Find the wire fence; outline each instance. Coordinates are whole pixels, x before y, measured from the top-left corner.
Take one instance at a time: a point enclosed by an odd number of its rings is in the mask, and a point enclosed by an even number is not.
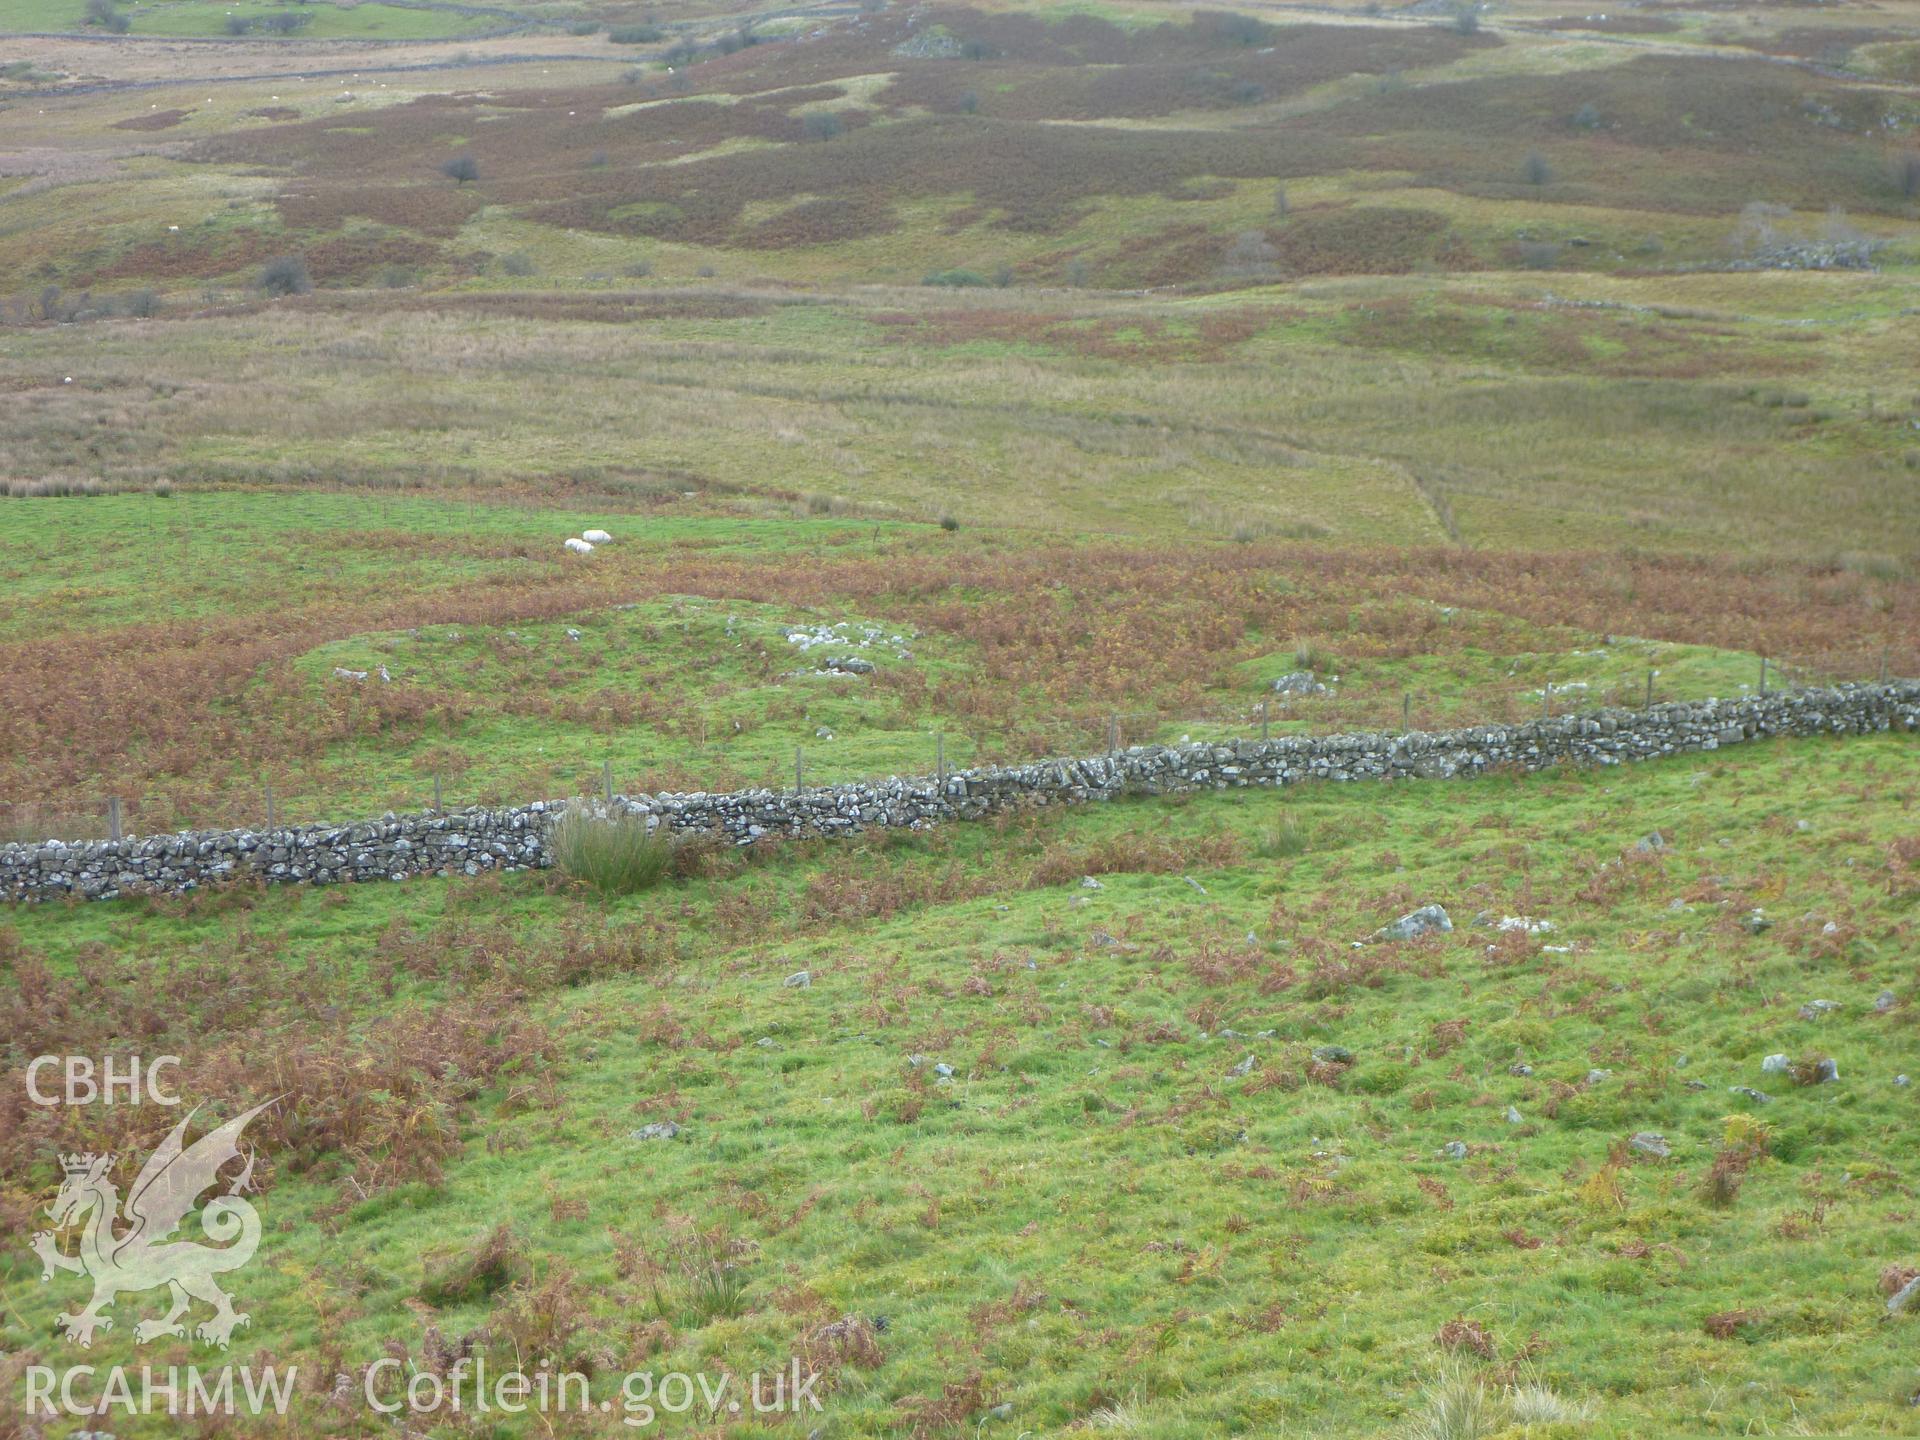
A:
[[[1788,660],[1755,657],[1750,680],[1710,686],[1698,675],[1677,681],[1655,666],[1594,681],[1515,677],[1511,683],[1420,688],[1311,679],[1234,702],[1123,711],[1093,707],[1063,714],[930,723],[908,729],[869,732],[859,760],[845,758],[811,731],[797,729],[774,759],[764,736],[754,736],[752,757],[739,755],[726,724],[680,726],[701,736],[669,759],[628,754],[616,759],[617,738],[596,754],[541,768],[547,793],[533,780],[473,782],[462,773],[425,773],[399,785],[341,787],[289,777],[173,791],[144,785],[0,803],[0,843],[99,840],[194,830],[352,824],[395,813],[516,805],[568,796],[801,788],[871,781],[890,775],[943,778],[959,769],[1108,753],[1134,745],[1239,740],[1363,731],[1433,730],[1479,724],[1505,725],[1603,707],[1627,708],[1890,678],[1890,655],[1865,668],[1857,655]]]

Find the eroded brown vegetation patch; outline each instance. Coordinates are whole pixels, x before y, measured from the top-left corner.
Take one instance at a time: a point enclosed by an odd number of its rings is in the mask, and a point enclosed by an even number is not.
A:
[[[181,109],[168,109],[130,117],[114,123],[109,128],[130,131],[156,131],[171,128],[178,125],[188,117],[189,112]]]

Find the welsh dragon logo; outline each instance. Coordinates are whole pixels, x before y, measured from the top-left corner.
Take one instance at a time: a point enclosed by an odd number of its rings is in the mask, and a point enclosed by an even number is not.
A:
[[[55,1323],[71,1341],[90,1348],[95,1332],[112,1329],[111,1308],[119,1294],[168,1287],[171,1304],[164,1318],[142,1320],[133,1329],[136,1340],[145,1342],[164,1335],[185,1339],[183,1319],[195,1299],[215,1307],[213,1316],[193,1330],[200,1340],[226,1348],[235,1328],[249,1324],[247,1312],[237,1311],[215,1277],[243,1267],[254,1255],[260,1233],[258,1214],[241,1193],[251,1188],[254,1154],[222,1195],[209,1200],[200,1213],[201,1228],[216,1245],[166,1241],[188,1215],[200,1195],[218,1182],[220,1169],[242,1156],[237,1144],[247,1124],[275,1100],[252,1108],[185,1147],[183,1141],[192,1112],[175,1127],[140,1170],[122,1207],[118,1189],[109,1176],[113,1155],[78,1154],[61,1157],[66,1179],[46,1213],[59,1230],[84,1221],[77,1256],[60,1251],[56,1229],[37,1232],[31,1244],[44,1266],[43,1283],[59,1271],[87,1274],[94,1284],[92,1299],[82,1310],[57,1316]]]

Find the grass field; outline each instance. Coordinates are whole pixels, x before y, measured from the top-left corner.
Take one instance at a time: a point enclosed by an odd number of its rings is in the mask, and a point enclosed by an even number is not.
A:
[[[887,515],[1087,532],[1268,536],[1502,547],[1734,549],[1898,559],[1913,552],[1920,386],[1892,278],[1736,275],[1632,285],[1602,280],[1344,280],[1202,299],[892,292],[828,302],[758,288],[607,287],[576,294],[369,297],[96,329],[78,351],[71,329],[30,330],[15,337],[0,371],[20,399],[0,427],[0,468],[15,476],[132,481],[380,479],[380,484],[633,484],[649,490],[832,496]]]
[[[1905,1433],[1912,1376],[1903,1324],[1883,1322],[1882,1271],[1907,1264],[1908,1107],[1914,870],[1910,741],[1790,743],[1613,775],[1323,789],[1098,811],[837,849],[783,848],[741,870],[606,908],[532,880],[236,896],[222,903],[26,910],[8,918],[8,966],[42,998],[18,1014],[22,1052],[110,1038],[124,1009],[187,1056],[182,1087],[195,1098],[291,1089],[266,1199],[269,1263],[251,1272],[249,1352],[312,1371],[302,1407],[386,1348],[443,1369],[464,1335],[502,1365],[529,1346],[595,1375],[596,1402],[626,1369],[771,1370],[802,1353],[827,1372],[829,1434],[1122,1428],[1138,1434],[1378,1434],[1422,1411],[1420,1386],[1451,1353],[1482,1374],[1536,1377],[1586,1419],[1528,1433]],[[1439,900],[1460,920],[1454,936],[1350,952],[1348,941],[1417,903]],[[7,1348],[31,1359],[58,1303],[13,1256]],[[1803,1088],[1759,1070],[1767,1052],[1837,1058],[1840,1083]],[[325,1102],[332,1075],[364,1073],[389,1087],[360,1114]],[[146,1122],[123,1110],[58,1143],[131,1144]],[[1468,926],[1475,912],[1550,921],[1543,933]],[[13,1165],[54,1135],[18,1112]],[[457,1076],[420,1069],[418,1045],[462,1055]],[[1671,1159],[1629,1150],[1636,1131],[1663,1134]],[[1756,936],[1734,921],[1759,906],[1779,923]],[[671,1142],[629,1137],[661,1120],[682,1127]],[[1794,1014],[1815,997],[1842,1008],[1811,1023]],[[89,1359],[129,1358],[117,1331]],[[1771,1091],[1767,1106],[1728,1095],[1731,1084]]]
[[[580,486],[573,509],[501,489],[329,491],[306,485],[0,501],[0,574],[14,602],[0,636],[13,702],[0,719],[8,835],[97,835],[110,794],[140,831],[259,820],[270,784],[284,819],[342,819],[425,803],[437,776],[448,801],[497,803],[597,788],[605,764],[633,791],[791,783],[798,749],[813,782],[932,771],[942,745],[951,764],[1100,750],[1116,718],[1128,742],[1281,730],[1473,723],[1604,703],[1707,697],[1757,687],[1764,654],[1779,685],[1912,669],[1920,591],[1904,574],[1816,561],[1753,566],[1681,556],[1405,549],[1263,539],[1087,537],[860,517],[831,500],[624,491],[605,475]],[[1271,696],[1271,681],[1299,667],[1321,672],[1332,692],[1297,702]],[[561,548],[563,538],[604,525],[618,538],[582,560]],[[821,675],[821,658],[870,655],[871,676]]]
[[[1599,15],[1553,0],[1458,13],[1364,7],[802,5],[133,4],[120,39],[62,0],[0,0],[0,840],[102,836],[110,797],[133,832],[299,821],[581,795],[827,783],[1154,741],[1506,722],[1589,707],[1920,671],[1919,5],[1661,5]],[[1914,1433],[1913,1317],[1886,1306],[1912,1275],[1914,929],[1920,874],[1912,736],[1762,744],[1614,770],[1133,801],[946,829],[634,856],[665,878],[624,895],[543,873],[318,889],[252,887],[0,911],[0,1438],[810,1436],[1395,1436],[1402,1440]],[[262,1249],[236,1280],[231,1364],[299,1370],[284,1420],[26,1415],[33,1367],[210,1364],[207,1343],[131,1334],[163,1301],[132,1295],[84,1352],[55,1332],[84,1282],[41,1283],[31,1245],[74,1150],[117,1153],[123,1185],[179,1112],[28,1103],[32,1057],[176,1054],[195,1129],[280,1097],[253,1125]],[[584,1413],[383,1415],[368,1406],[476,1361],[589,1374]],[[820,1415],[623,1411],[627,1373],[768,1374],[793,1362],[823,1377]],[[1355,943],[1428,902],[1456,929],[1408,943]]]
[[[217,37],[235,33],[229,19],[260,21],[276,16],[287,16],[288,34],[302,40],[402,40],[451,38],[502,28],[501,18],[461,13],[456,6],[398,6],[367,0],[352,4],[306,0],[285,4],[256,0],[150,0],[121,7],[132,34],[144,37]],[[77,31],[84,28],[84,5],[73,0],[0,0],[0,30],[44,32]],[[275,33],[270,25],[259,33]]]

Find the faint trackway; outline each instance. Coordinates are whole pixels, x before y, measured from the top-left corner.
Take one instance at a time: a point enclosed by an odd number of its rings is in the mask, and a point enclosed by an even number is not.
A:
[[[1410,465],[1384,457],[1368,457],[1402,475],[1428,510],[1436,526],[1454,546],[1470,549],[1460,530],[1449,500],[1439,486]]]
[[[1122,428],[1163,430],[1171,435],[1224,441],[1256,452],[1278,453],[1293,461],[1356,460],[1385,467],[1403,479],[1439,534],[1455,546],[1466,546],[1443,491],[1403,461],[1390,456],[1308,445],[1295,438],[1255,427],[1200,423],[1153,415],[1118,412],[1094,412],[1068,417],[1032,404],[926,398],[903,392],[876,389],[823,392],[767,384],[729,385],[704,377],[681,376],[659,372],[625,377],[632,384],[670,390],[722,391],[742,396],[834,405],[851,409],[870,404],[989,414],[999,418],[1024,417],[1035,432],[1045,433],[1058,427],[1064,418]]]

